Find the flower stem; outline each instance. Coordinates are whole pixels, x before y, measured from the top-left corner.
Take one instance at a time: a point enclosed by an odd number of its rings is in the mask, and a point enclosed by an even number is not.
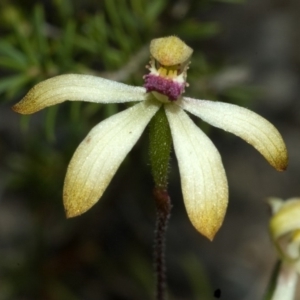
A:
[[[298,276],[296,270],[290,265],[285,262],[280,261],[276,265],[273,272],[272,276],[267,293],[264,299],[267,300],[283,300],[281,299],[289,300],[293,300],[295,296],[296,287]]]
[[[150,154],[150,162],[154,181],[156,188],[167,189],[169,164],[171,147],[172,139],[168,121],[163,107],[161,107],[150,122],[150,142],[149,146]]]
[[[156,278],[156,300],[166,300],[166,281],[165,246],[166,232],[172,206],[171,203],[170,198],[167,191],[159,188],[154,188],[154,195],[156,204],[157,214],[155,234],[154,254],[154,258]]]
[[[166,278],[165,255],[165,239],[168,221],[170,217],[171,207],[172,207],[170,198],[167,189],[169,164],[172,139],[169,126],[163,106],[155,115],[150,124],[150,160],[154,182],[155,182],[154,195],[156,207],[156,216],[157,214],[154,242],[154,260],[156,279],[156,300],[166,300]]]

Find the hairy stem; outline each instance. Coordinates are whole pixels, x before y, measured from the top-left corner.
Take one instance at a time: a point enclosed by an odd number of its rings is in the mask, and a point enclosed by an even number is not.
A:
[[[171,206],[170,198],[167,191],[169,162],[170,158],[171,143],[172,141],[169,125],[165,113],[163,106],[156,114],[152,120],[150,126],[150,160],[154,182],[155,183],[154,194],[156,209],[156,213],[157,217],[156,222],[154,246],[154,259],[156,279],[156,300],[166,300],[166,278],[165,255],[165,239],[168,221],[170,216]]]
[[[156,300],[166,300],[166,275],[165,252],[165,248],[166,232],[172,206],[171,203],[170,198],[167,191],[159,188],[154,188],[154,194],[155,200],[157,213],[155,234],[154,255],[155,270],[156,276]]]

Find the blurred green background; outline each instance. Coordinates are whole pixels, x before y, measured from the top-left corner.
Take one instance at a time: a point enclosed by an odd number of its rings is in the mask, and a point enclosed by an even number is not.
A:
[[[170,179],[170,194],[174,205],[167,236],[167,261],[169,299],[175,300],[192,299],[213,300],[216,288],[221,290],[221,299],[242,300],[261,299],[276,257],[268,236],[267,226],[269,215],[264,199],[269,196],[284,197],[299,196],[298,176],[300,171],[299,102],[300,36],[299,32],[300,6],[297,1],[263,0],[242,1],[182,0],[173,1],[167,0],[86,0],[4,1],[0,3],[0,265],[0,300],[37,299],[54,300],[101,299],[106,300],[153,299],[154,276],[152,267],[153,233],[155,221],[155,209],[152,193],[153,184],[149,166],[147,130],[122,165],[99,203],[82,216],[66,220],[62,203],[62,186],[68,163],[77,146],[92,127],[105,118],[125,108],[124,104],[99,105],[84,103],[67,103],[46,109],[30,117],[19,116],[10,109],[37,82],[59,74],[70,73],[92,74],[134,85],[142,85],[149,57],[148,46],[151,39],[173,34],[177,35],[194,49],[188,80],[190,86],[185,93],[191,97],[231,102],[253,109],[274,123],[286,141],[290,155],[290,168],[284,173],[278,173],[269,166],[258,153],[241,140],[195,120],[211,138],[221,153],[228,177],[230,192],[230,202],[224,225],[212,243],[199,235],[189,222],[183,204],[176,158],[172,157]]]

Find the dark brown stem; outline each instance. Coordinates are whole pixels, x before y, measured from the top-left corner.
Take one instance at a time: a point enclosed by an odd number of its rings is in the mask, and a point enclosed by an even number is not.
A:
[[[166,231],[171,210],[172,206],[171,203],[170,198],[166,189],[156,187],[154,190],[154,194],[156,206],[157,214],[155,234],[154,253],[154,258],[156,278],[156,300],[166,300],[166,277],[165,254],[165,241]]]

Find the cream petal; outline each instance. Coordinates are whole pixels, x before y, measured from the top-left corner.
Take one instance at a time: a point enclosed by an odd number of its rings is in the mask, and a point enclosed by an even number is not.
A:
[[[288,233],[291,232],[300,230],[300,198],[291,198],[286,201],[282,202],[281,206],[276,212],[272,218],[270,222],[270,229],[272,236],[275,240]],[[274,204],[274,198],[270,198],[269,202],[272,208],[273,206],[278,204]]]
[[[170,125],[175,151],[179,166],[183,196],[186,209],[189,217],[192,223],[197,230],[209,239],[212,240],[222,224],[226,210],[228,201],[228,188],[226,175],[223,166],[221,158],[218,151],[208,137],[199,129],[182,109],[172,104],[166,106],[166,114]]]
[[[13,110],[22,114],[31,114],[49,106],[61,103],[68,100],[73,101],[82,101],[100,103],[117,103],[134,101],[145,100],[146,96],[145,89],[142,87],[136,87],[117,82],[99,77],[88,75],[68,74],[54,77],[39,83],[32,88],[19,103],[13,106]]]
[[[274,286],[274,290],[271,295],[266,298],[265,296],[265,299],[276,300],[292,300],[296,299],[295,296],[298,280],[298,275],[295,270],[293,265],[289,263],[283,262],[279,265],[279,268],[276,273],[276,278],[273,273],[272,275],[274,279],[272,277],[272,283]]]
[[[72,158],[67,171],[63,192],[64,202],[67,217],[73,217],[81,214],[88,210],[99,200],[115,173],[126,156],[138,140],[148,123],[159,108],[159,103],[146,100],[137,104],[105,120],[94,127],[78,147]]]
[[[252,111],[236,105],[226,103],[194,99],[185,97],[177,104],[182,108],[195,115],[211,125],[232,133],[243,139],[257,149],[273,167],[280,171],[285,170],[288,163],[288,157],[285,144],[278,130],[268,121]]]

